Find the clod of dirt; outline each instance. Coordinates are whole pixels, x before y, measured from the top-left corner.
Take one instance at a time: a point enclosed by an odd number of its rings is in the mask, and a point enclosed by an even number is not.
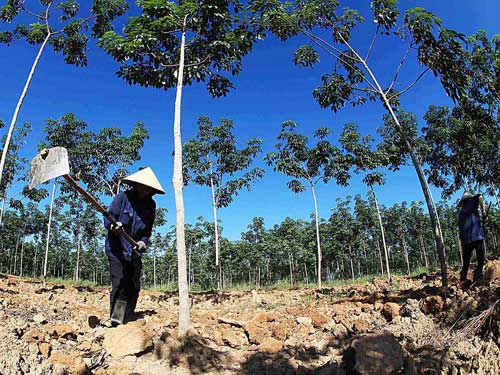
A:
[[[137,322],[132,322],[125,325],[121,325],[115,328],[111,328],[105,333],[103,345],[106,351],[114,357],[124,357],[128,355],[134,355],[142,353],[153,347],[152,334],[139,324],[134,324]]]
[[[33,316],[33,321],[38,324],[43,324],[47,323],[47,320],[44,315],[41,314],[37,314]]]
[[[243,331],[239,330],[225,329],[222,333],[222,338],[223,342],[232,348],[239,348],[243,345],[247,345],[247,340],[245,335]]]
[[[443,309],[444,303],[443,299],[439,296],[438,295],[436,296],[430,296],[426,297],[423,301],[422,307],[421,309],[423,313],[427,315],[430,314],[435,315],[441,311]]]
[[[40,352],[43,356],[45,358],[49,358],[51,350],[51,345],[47,343],[43,342],[44,343],[39,343],[38,346]]]
[[[500,262],[499,260],[495,260],[493,261],[489,261],[486,265],[484,273],[484,280],[488,282],[490,282],[496,279],[500,279]]]
[[[382,310],[382,314],[389,322],[393,320],[395,317],[399,316],[400,308],[400,306],[396,303],[392,302],[388,302],[383,305]]]
[[[355,364],[354,369],[362,375],[389,375],[398,374],[402,369],[404,365],[404,353],[400,344],[392,334],[384,331],[366,335],[353,341],[351,345],[355,352]]]
[[[283,347],[283,343],[271,337],[269,337],[264,339],[259,348],[261,352],[271,354],[278,353]]]
[[[49,359],[52,364],[61,366],[67,370],[74,375],[84,375],[88,373],[87,367],[84,361],[79,357],[74,354],[68,354],[60,352],[53,352]]]
[[[296,320],[298,324],[309,325],[311,325],[313,321],[312,320],[310,317],[297,317]]]

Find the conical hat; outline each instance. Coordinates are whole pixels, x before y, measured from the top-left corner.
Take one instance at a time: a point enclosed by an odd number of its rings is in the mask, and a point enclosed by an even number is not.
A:
[[[159,181],[150,167],[147,167],[122,179],[122,181],[126,183],[129,182],[133,182],[141,184],[150,187],[154,189],[156,193],[161,194],[165,194],[165,192]]]
[[[465,200],[473,197],[472,193],[468,191],[467,192],[466,190],[460,199],[458,205],[459,205]]]

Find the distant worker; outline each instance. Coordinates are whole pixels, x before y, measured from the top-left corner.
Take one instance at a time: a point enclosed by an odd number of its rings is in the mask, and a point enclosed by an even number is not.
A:
[[[483,274],[483,269],[485,258],[484,231],[479,212],[480,207],[483,220],[486,216],[483,197],[479,194],[473,195],[469,192],[465,192],[461,198],[458,205],[460,209],[458,222],[459,234],[462,250],[462,258],[463,262],[460,274],[460,282],[463,283],[469,282],[467,278],[468,269],[470,264],[471,257],[474,250],[476,251],[477,263],[477,267],[474,273],[474,282],[481,281]]]
[[[142,265],[141,255],[146,251],[152,231],[155,218],[156,202],[151,198],[155,194],[166,194],[152,170],[149,166],[121,180],[132,188],[117,194],[113,199],[108,211],[115,219],[117,223],[112,225],[105,217],[104,225],[108,232],[105,243],[105,249],[109,262],[109,269],[112,288],[110,296],[110,308],[111,324],[115,326],[124,323],[128,320],[133,319],[140,290],[140,281]],[[133,247],[122,233],[123,230],[127,233],[137,242],[138,247]]]

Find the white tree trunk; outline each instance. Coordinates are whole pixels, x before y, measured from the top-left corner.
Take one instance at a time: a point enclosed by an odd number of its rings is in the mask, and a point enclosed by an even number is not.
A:
[[[3,195],[1,207],[0,216],[0,226],[2,225],[3,221],[4,212],[6,199],[7,199],[7,186]]]
[[[23,275],[23,266],[24,250],[24,236],[23,239],[21,243],[21,251],[20,268],[20,277],[24,276]]]
[[[189,329],[190,325],[189,290],[188,289],[185,238],[184,215],[183,186],[182,163],[181,113],[181,109],[183,82],[186,31],[185,31],[187,16],[184,20],[184,27],[182,32],[179,63],[177,88],[176,93],[174,120],[174,142],[175,146],[174,153],[174,163],[173,184],[176,208],[176,239],[178,262],[179,322],[178,329],[178,336],[180,337],[185,335]]]
[[[17,104],[10,124],[5,143],[3,148],[2,153],[0,160],[0,184],[1,184],[6,158],[8,150],[19,112],[21,108],[29,87],[40,58],[49,39],[50,39],[51,35],[52,34],[48,33],[42,44],[34,61],[28,76],[24,87]]]
[[[354,268],[353,264],[352,255],[352,249],[350,245],[349,246],[349,256],[351,272],[352,280],[355,280]]]
[[[153,251],[153,283],[155,289],[157,287],[157,283],[156,266],[156,245]]]
[[[79,233],[78,232],[76,237],[77,247],[77,255],[75,271],[75,280],[78,281],[79,281],[80,268],[80,255],[81,245],[81,241]]]
[[[437,251],[440,263],[442,282],[443,286],[447,287],[448,282],[446,256],[442,231],[437,210],[426,178],[422,168],[422,165],[415,151],[409,141],[402,127],[386,94],[380,85],[374,74],[366,62],[338,32],[339,37],[343,40],[344,44],[351,50],[367,71],[376,87],[378,94],[380,95],[385,106],[389,112],[395,124],[395,128],[400,135],[410,156],[418,177],[427,205],[431,222],[433,228]]]
[[[318,288],[321,288],[322,284],[321,267],[322,269],[322,257],[320,241],[319,223],[318,214],[317,201],[314,187],[315,186],[311,185],[311,189],[313,197],[314,202],[315,216],[316,238],[317,244],[317,260],[318,258],[317,267],[317,274]]]
[[[19,233],[16,241],[14,257],[14,263],[13,274],[16,274],[17,264],[17,258],[19,242],[21,235],[20,233]]]
[[[409,260],[409,253],[407,243],[404,235],[402,232],[402,240],[404,252],[405,259],[407,267],[407,275],[409,275],[411,274],[411,270]]]
[[[379,260],[380,264],[381,275],[384,276],[384,268],[383,264],[382,253],[378,240],[375,240],[375,242],[378,252],[379,256]]]
[[[376,208],[377,214],[381,235],[384,253],[385,257],[387,274],[387,278],[390,284],[391,280],[391,276],[390,267],[389,263],[387,245],[386,247],[385,233],[379,207],[377,198],[374,190],[372,186],[370,185]]]
[[[222,277],[222,267],[220,263],[220,257],[219,238],[218,227],[217,210],[217,206],[215,198],[215,190],[212,176],[210,179],[212,196],[213,213],[214,219],[214,224],[215,246],[215,264],[219,274],[218,289],[221,290],[223,286]]]
[[[57,181],[54,181],[51,194],[51,199],[49,209],[49,215],[47,227],[47,234],[45,252],[44,265],[43,278],[45,279],[47,274],[48,254],[50,242],[50,236],[51,228],[52,214],[55,195],[57,183]]]

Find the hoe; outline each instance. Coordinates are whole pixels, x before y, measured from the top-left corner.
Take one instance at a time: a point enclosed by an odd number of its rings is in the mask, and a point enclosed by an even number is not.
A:
[[[70,171],[67,148],[57,146],[49,149],[44,149],[31,161],[30,169],[29,188],[32,189],[36,186],[53,179],[61,176],[76,190],[93,206],[109,220],[112,224],[116,224],[116,220],[107,211],[95,198],[86,191],[69,175]],[[133,247],[138,248],[137,243],[122,227],[120,232]]]

